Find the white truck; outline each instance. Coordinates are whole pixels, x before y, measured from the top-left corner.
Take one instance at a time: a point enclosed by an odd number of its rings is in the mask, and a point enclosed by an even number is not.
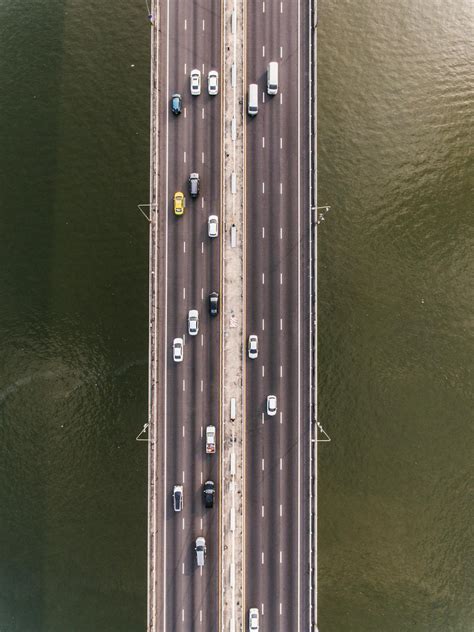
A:
[[[206,453],[211,454],[215,453],[216,449],[216,431],[215,426],[209,425],[206,428]]]

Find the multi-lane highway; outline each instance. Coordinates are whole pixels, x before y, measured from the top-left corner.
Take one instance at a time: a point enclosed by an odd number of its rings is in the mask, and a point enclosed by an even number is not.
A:
[[[268,0],[247,3],[247,83],[257,83],[259,87],[259,114],[246,120],[246,215],[247,231],[246,254],[246,334],[257,334],[259,339],[258,359],[246,361],[246,412],[245,608],[259,607],[263,630],[296,631],[309,629],[308,612],[308,509],[307,465],[308,459],[308,379],[309,355],[308,332],[308,227],[309,205],[308,187],[309,165],[308,128],[308,3]],[[267,93],[267,64],[276,60],[279,65],[279,93],[271,97]],[[267,416],[265,408],[267,394],[277,395],[278,411],[275,417]]]
[[[220,292],[220,240],[208,238],[207,225],[208,215],[220,215],[220,176],[221,116],[219,96],[209,96],[207,89],[207,75],[210,69],[220,70],[220,34],[221,18],[219,2],[199,3],[189,0],[161,2],[160,55],[158,73],[160,84],[159,120],[160,138],[160,189],[158,193],[159,237],[159,344],[158,399],[158,461],[160,465],[157,488],[162,507],[157,506],[157,546],[161,551],[161,569],[157,569],[157,630],[218,630],[219,502],[205,509],[201,490],[207,480],[215,481],[219,497],[219,454],[205,455],[205,429],[208,424],[219,425],[220,345],[220,318],[209,315],[208,296],[213,291]],[[207,557],[204,567],[197,569],[194,545],[197,536],[204,536],[207,544]],[[175,484],[184,485],[184,500],[182,512],[174,512],[172,504],[172,491]],[[190,308],[199,311],[199,332],[197,336],[188,336],[187,319]],[[202,87],[200,96],[190,95],[190,72],[195,68],[201,71]],[[172,339],[184,337],[184,360],[178,364],[172,360]],[[183,216],[174,216],[173,197],[176,190],[185,193],[186,207]],[[200,176],[200,195],[193,200],[189,194],[188,177],[193,171]],[[176,93],[182,96],[182,114],[174,115],[170,108],[171,96]]]
[[[222,297],[223,183],[223,135],[230,132],[223,123],[222,95],[209,96],[206,77],[211,69],[219,71],[220,89],[230,68],[222,68],[223,14],[226,5],[220,1],[164,0],[159,4],[159,23],[152,41],[160,46],[155,72],[157,101],[154,108],[157,156],[152,161],[159,171],[152,180],[152,197],[158,208],[153,226],[151,286],[152,293],[150,330],[156,371],[151,370],[153,419],[150,518],[151,537],[149,630],[220,630],[222,600],[221,545],[221,530],[228,527],[220,516],[221,478],[222,345],[224,317],[209,315],[208,294],[215,291]],[[246,95],[249,82],[259,84],[259,114],[253,118],[244,116],[244,252],[244,335],[242,341],[244,530],[242,540],[243,584],[242,617],[246,630],[249,607],[259,608],[260,630],[288,632],[309,630],[308,470],[309,364],[308,324],[309,314],[309,176],[308,97],[309,23],[308,2],[294,0],[246,1],[244,13],[244,68],[240,70]],[[279,63],[279,87],[276,96],[267,95],[267,65],[271,60]],[[208,423],[217,427],[217,454],[205,454],[205,431]],[[208,479],[216,483],[215,507],[205,509],[201,489]],[[197,567],[194,545],[198,535],[206,539],[207,555],[204,567]],[[202,75],[201,95],[190,95],[190,72],[197,67]],[[199,335],[189,336],[187,319],[190,308],[199,310]],[[186,195],[186,209],[181,217],[173,213],[173,194],[179,190]],[[184,503],[180,513],[172,508],[173,485],[184,485]],[[257,359],[248,359],[246,348],[248,334],[258,335],[259,351]],[[191,172],[200,173],[200,193],[194,200],[189,194],[188,179]],[[173,361],[172,340],[184,337],[184,361]],[[219,216],[219,238],[209,239],[207,221],[210,214]],[[266,415],[266,398],[270,393],[277,396],[277,415]],[[182,96],[181,114],[172,114],[170,101],[175,92]]]

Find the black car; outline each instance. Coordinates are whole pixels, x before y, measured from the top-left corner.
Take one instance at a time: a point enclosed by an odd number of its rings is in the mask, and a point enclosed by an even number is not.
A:
[[[171,100],[171,110],[173,114],[178,115],[181,113],[182,107],[182,99],[180,94],[173,94]]]
[[[212,508],[214,503],[215,487],[214,482],[209,480],[204,483],[203,492],[204,504],[206,508]]]
[[[218,314],[219,302],[219,295],[217,292],[213,292],[209,294],[209,307],[210,315],[213,316],[217,316]]]

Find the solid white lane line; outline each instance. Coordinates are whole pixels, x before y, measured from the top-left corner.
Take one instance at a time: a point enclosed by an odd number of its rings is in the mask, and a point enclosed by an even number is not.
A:
[[[262,148],[266,147],[265,146],[265,137],[262,137]]]
[[[301,295],[301,176],[301,78],[302,69],[301,64],[301,7],[299,2],[297,11],[298,33],[297,61],[298,65],[297,78],[298,83],[297,96],[298,109],[297,168],[297,188],[298,200],[297,204],[298,214],[297,226],[298,242],[298,264],[297,271],[298,315],[297,334],[298,348],[297,352],[298,356],[298,380],[297,384],[298,392],[297,398],[298,432],[298,442],[297,446],[298,450],[297,465],[298,465],[297,482],[298,493],[297,516],[297,603],[300,604],[302,596],[301,591],[302,562],[301,557],[301,530],[302,496],[301,471],[302,465],[301,460],[302,442],[300,438],[302,434],[302,425],[301,418],[302,414],[301,405],[301,391],[302,387],[301,372],[302,361],[301,348],[302,341],[301,336],[301,312],[302,308]],[[297,631],[301,630],[301,608],[297,609]]]
[[[264,330],[264,319],[262,319],[262,330]]]
[[[262,228],[262,239],[266,238],[265,237],[265,230],[263,226]]]
[[[263,274],[262,272],[262,284],[266,283],[265,282],[264,272]]]
[[[263,44],[262,49],[262,57],[265,57],[265,47]]]
[[[183,154],[184,163],[186,163],[186,151],[184,151]]]
[[[262,182],[262,192],[264,195],[265,191],[265,184],[266,183]]]

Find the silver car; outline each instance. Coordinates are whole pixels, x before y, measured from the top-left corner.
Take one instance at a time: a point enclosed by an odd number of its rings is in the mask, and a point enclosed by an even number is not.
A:
[[[179,512],[182,510],[183,506],[183,485],[175,485],[173,489],[173,495],[172,493],[173,503],[173,507],[175,512]]]
[[[206,554],[206,544],[204,536],[200,536],[196,538],[195,546],[197,565],[199,567],[205,566],[204,565]]]
[[[258,336],[256,335],[249,335],[248,340],[248,357],[251,359],[256,359],[258,356]]]
[[[198,334],[199,330],[199,315],[198,310],[194,309],[190,309],[188,313],[188,331],[189,335],[194,336]]]
[[[274,395],[268,395],[267,398],[267,414],[270,416],[275,416],[277,412],[277,397]]]
[[[215,70],[211,70],[208,74],[208,94],[214,96],[218,94],[218,72]]]
[[[181,362],[183,361],[184,349],[183,339],[181,338],[175,338],[173,341],[173,360],[176,362]]]
[[[190,91],[193,96],[197,96],[201,94],[201,72],[197,69],[192,69],[190,76]]]

